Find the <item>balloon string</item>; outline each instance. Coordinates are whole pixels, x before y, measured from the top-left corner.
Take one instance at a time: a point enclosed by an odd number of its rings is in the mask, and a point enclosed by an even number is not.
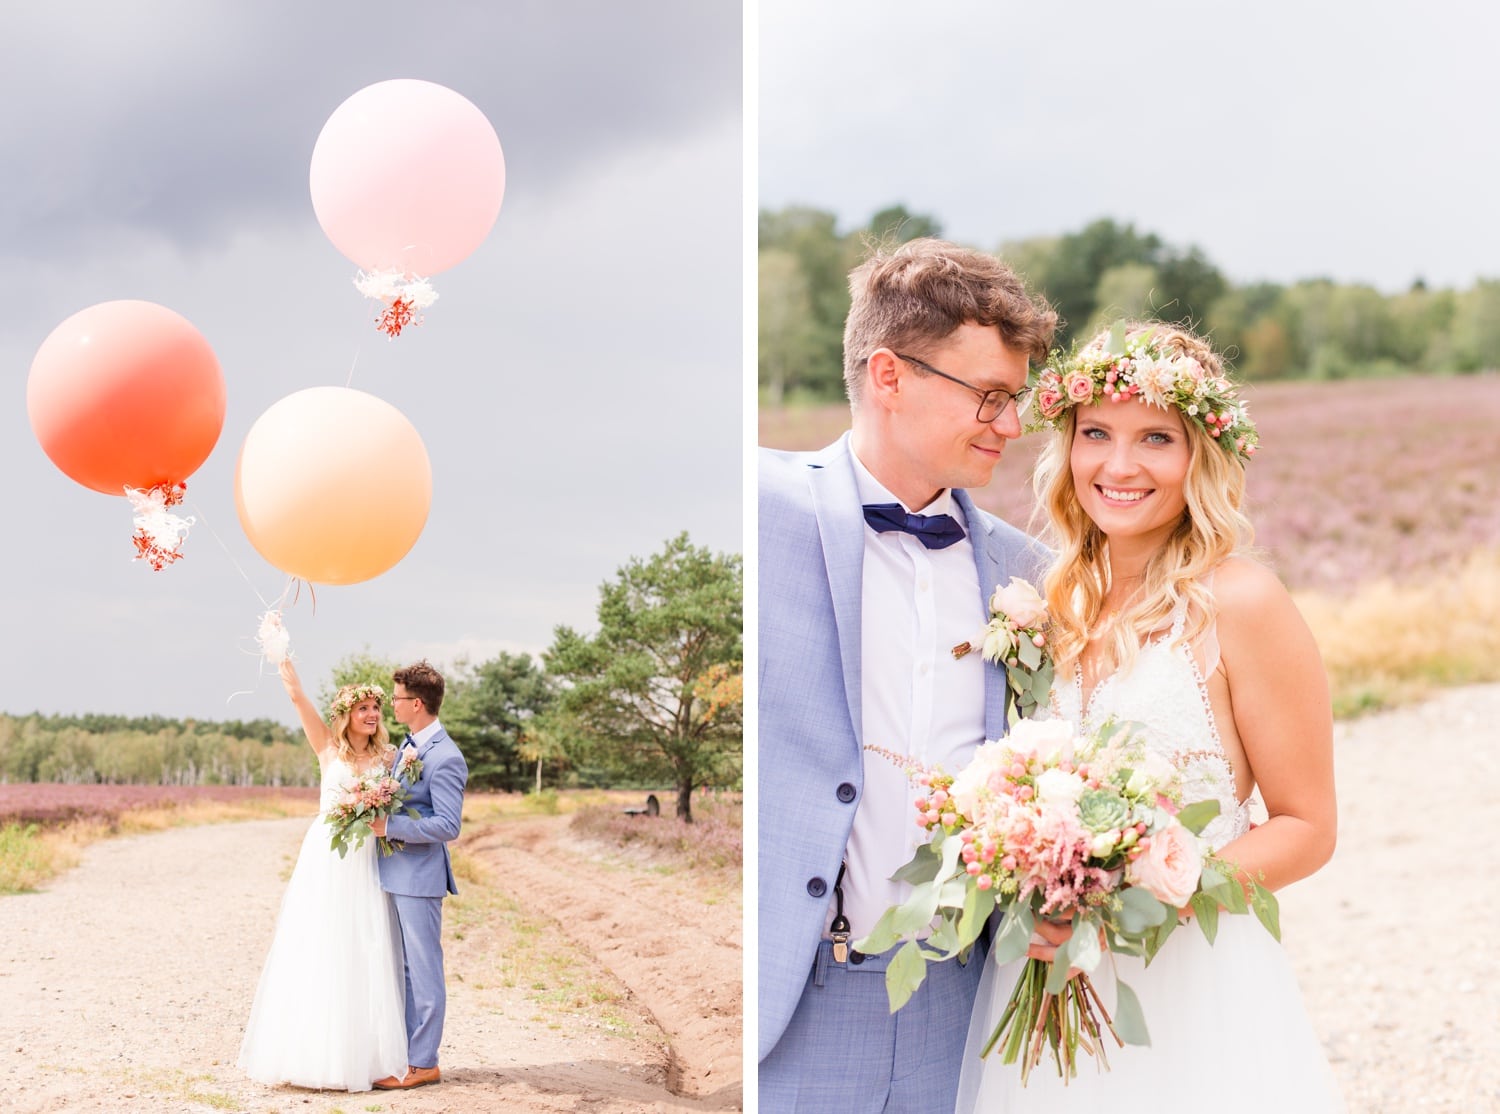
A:
[[[274,605],[266,600],[256,588],[253,582],[234,558],[227,546],[208,521],[198,505],[194,504],[193,508],[199,521],[219,545],[232,566],[242,577],[265,609],[269,610],[278,609],[284,601],[288,588],[284,588],[280,597]]]

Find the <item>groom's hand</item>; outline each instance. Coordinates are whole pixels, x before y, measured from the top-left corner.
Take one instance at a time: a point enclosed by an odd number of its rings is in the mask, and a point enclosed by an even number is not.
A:
[[[386,835],[387,823],[387,817],[381,816],[370,822],[370,827],[373,834],[378,837],[383,837]]]

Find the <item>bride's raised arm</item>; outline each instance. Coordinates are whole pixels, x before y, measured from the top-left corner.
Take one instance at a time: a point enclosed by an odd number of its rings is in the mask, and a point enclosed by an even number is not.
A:
[[[291,660],[285,659],[279,665],[278,672],[288,695],[296,710],[309,745],[320,757],[332,738],[330,729],[304,691],[301,680]]]
[[[1331,706],[1326,676],[1313,635],[1285,588],[1270,569],[1251,561],[1233,561],[1220,568],[1214,583],[1221,658],[1230,689],[1234,722],[1269,819],[1221,849],[1224,856],[1272,891],[1313,873],[1331,858],[1336,841],[1337,817],[1334,783]]]

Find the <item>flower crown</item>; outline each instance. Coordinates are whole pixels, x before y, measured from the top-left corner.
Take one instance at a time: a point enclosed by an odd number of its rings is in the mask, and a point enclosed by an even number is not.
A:
[[[1229,455],[1245,462],[1258,450],[1258,433],[1236,388],[1226,377],[1211,375],[1195,357],[1170,350],[1156,340],[1154,327],[1127,336],[1123,321],[1113,328],[1106,341],[1093,343],[1065,357],[1055,349],[1036,379],[1033,408],[1028,416],[1027,430],[1060,429],[1071,407],[1101,403],[1106,398],[1118,402],[1131,398],[1163,408],[1173,405],[1217,441]]]
[[[382,687],[376,684],[354,684],[342,686],[338,691],[331,705],[331,712],[335,715],[342,715],[350,713],[355,705],[365,699],[373,697],[380,703],[384,703],[385,693]]]

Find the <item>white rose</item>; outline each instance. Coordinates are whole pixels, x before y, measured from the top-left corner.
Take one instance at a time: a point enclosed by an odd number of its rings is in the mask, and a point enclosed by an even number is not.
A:
[[[1008,585],[998,586],[990,601],[991,610],[1004,614],[1016,628],[1035,627],[1046,620],[1047,614],[1045,601],[1030,583],[1020,578],[1012,577]]]
[[[1000,773],[1008,766],[1009,749],[1001,742],[987,742],[977,747],[971,760],[955,778],[949,790],[949,795],[957,811],[972,819],[979,819],[983,800],[989,796],[988,786],[993,776]]]
[[[1063,718],[1047,719],[1035,719],[1029,718],[1013,723],[1006,738],[1015,751],[1033,754],[1045,754],[1056,751],[1063,746],[1072,747],[1074,740],[1073,728],[1069,721]]]
[[[1043,803],[1054,804],[1065,800],[1076,803],[1086,787],[1086,783],[1075,773],[1067,773],[1056,767],[1045,771],[1036,778],[1035,785],[1038,798]]]
[[[1095,858],[1103,859],[1108,857],[1113,851],[1121,836],[1121,832],[1116,829],[1095,835],[1090,851]]]

